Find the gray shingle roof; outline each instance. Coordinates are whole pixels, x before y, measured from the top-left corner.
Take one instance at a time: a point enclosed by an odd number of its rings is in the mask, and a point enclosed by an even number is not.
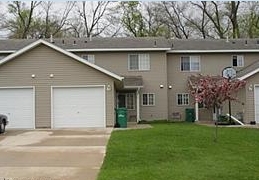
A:
[[[179,39],[176,39],[172,40],[172,51],[177,50],[249,50],[247,49],[251,50],[252,49],[259,50],[259,39],[229,39],[228,41],[225,39]]]
[[[156,49],[163,48],[167,49],[171,46],[168,40],[164,38],[158,37],[148,37],[138,38],[126,37],[122,37],[120,38],[92,38],[91,40],[88,38],[53,38],[53,44],[54,44],[64,49],[70,49],[68,50],[79,49],[127,49],[148,48],[152,48]],[[6,40],[0,40],[0,51],[15,50],[21,49],[21,48],[26,46],[35,41],[37,40],[35,39],[10,39]],[[49,42],[50,42],[50,39],[43,39],[45,40]]]
[[[67,49],[71,51],[75,50],[84,49],[92,50],[95,49],[142,49],[148,48],[157,49],[161,48],[163,49],[172,50],[169,52],[196,51],[215,51],[238,50],[259,50],[259,39],[229,39],[228,41],[225,39],[171,39],[169,40],[162,37],[140,37],[136,38],[132,37],[101,38],[97,38],[93,37],[91,41],[89,38],[53,38],[54,44],[64,49]],[[37,40],[35,39],[0,39],[0,51],[15,51],[24,47]],[[50,42],[50,39],[43,39],[49,42]]]
[[[28,45],[37,40],[38,39],[0,39],[0,51],[15,51],[20,49]]]

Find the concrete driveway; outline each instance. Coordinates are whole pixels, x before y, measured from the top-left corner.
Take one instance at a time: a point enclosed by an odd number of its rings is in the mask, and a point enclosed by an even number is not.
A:
[[[106,150],[106,146],[112,130],[112,128],[107,128],[105,129],[98,129],[54,130],[34,130],[30,131],[14,130],[9,130],[4,134],[0,134],[0,179],[17,180],[95,180],[103,161]]]

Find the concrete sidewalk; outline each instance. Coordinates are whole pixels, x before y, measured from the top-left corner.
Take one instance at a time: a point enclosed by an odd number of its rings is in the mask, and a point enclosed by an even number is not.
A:
[[[106,150],[106,146],[113,128],[106,128],[104,129],[94,129],[48,130],[19,131],[9,130],[4,134],[0,136],[0,179],[3,178],[11,180],[70,180],[94,180],[96,179],[104,158]]]

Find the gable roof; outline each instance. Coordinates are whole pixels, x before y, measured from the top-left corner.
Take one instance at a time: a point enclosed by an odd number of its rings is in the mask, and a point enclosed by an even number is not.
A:
[[[259,61],[257,61],[249,65],[237,72],[237,78],[240,80],[244,80],[255,74],[259,72]]]
[[[44,40],[40,39],[40,40],[35,41],[19,50],[11,54],[4,58],[0,61],[0,66],[5,63],[26,52],[42,44],[43,44],[63,54],[72,58],[77,61],[87,65],[103,73],[120,81],[122,81],[124,78],[109,71],[94,64],[88,62],[82,58],[61,48],[55,45]]]
[[[87,51],[165,51],[170,50],[170,43],[167,39],[160,37],[137,37],[139,38],[131,37],[117,37],[115,38],[63,38],[43,39],[46,41],[68,51],[74,52]],[[8,39],[2,40],[0,38],[0,53],[11,53],[16,51],[34,42],[38,40],[34,39]]]

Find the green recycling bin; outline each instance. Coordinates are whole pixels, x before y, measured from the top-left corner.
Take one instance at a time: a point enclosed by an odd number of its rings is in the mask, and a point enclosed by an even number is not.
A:
[[[188,122],[194,122],[195,120],[195,112],[194,108],[186,108],[185,111],[185,120]]]
[[[127,128],[127,108],[117,108],[116,111],[116,118],[117,122],[119,125],[119,127],[123,128]]]

